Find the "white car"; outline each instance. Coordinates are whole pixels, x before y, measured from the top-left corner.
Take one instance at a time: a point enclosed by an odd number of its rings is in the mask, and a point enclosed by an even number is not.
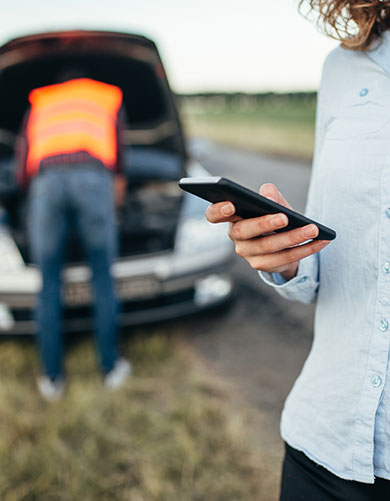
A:
[[[124,102],[130,125],[124,136],[123,168],[129,180],[126,201],[118,216],[120,239],[120,255],[113,268],[118,294],[122,302],[121,321],[122,326],[152,322],[184,315],[221,304],[231,297],[233,285],[228,267],[233,255],[232,242],[228,239],[225,225],[210,225],[203,216],[207,203],[180,190],[176,184],[180,177],[209,175],[199,163],[188,155],[185,141],[174,98],[155,44],[144,36],[98,31],[68,31],[33,35],[15,39],[0,47],[0,325],[0,334],[32,334],[37,331],[33,313],[40,284],[40,272],[31,262],[26,235],[25,195],[14,187],[14,146],[26,107],[29,90],[53,83],[56,74],[64,64],[81,63],[93,78],[120,86],[124,93]],[[72,238],[64,271],[63,299],[66,306],[64,314],[66,329],[70,331],[87,330],[91,327],[91,310],[90,269],[86,266],[77,238]]]

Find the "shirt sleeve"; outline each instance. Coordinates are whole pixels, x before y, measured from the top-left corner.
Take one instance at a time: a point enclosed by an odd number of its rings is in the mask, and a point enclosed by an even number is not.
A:
[[[282,275],[275,273],[259,272],[261,279],[266,283],[274,288],[279,294],[287,299],[299,301],[305,303],[313,303],[316,301],[320,280],[320,252],[302,259],[299,264],[296,276],[290,280],[285,280]],[[319,187],[317,181],[317,166],[323,143],[326,127],[328,121],[324,95],[325,65],[322,76],[320,88],[318,93],[315,132],[315,144],[312,171],[305,213],[307,217],[319,221],[320,217],[316,201],[318,200],[317,193]]]

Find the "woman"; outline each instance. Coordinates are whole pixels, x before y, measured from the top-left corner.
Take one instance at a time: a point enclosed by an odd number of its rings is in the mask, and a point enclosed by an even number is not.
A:
[[[301,374],[288,397],[282,416],[281,433],[287,445],[282,478],[281,500],[390,500],[390,369],[389,356],[390,334],[390,30],[390,2],[377,0],[310,0],[310,8],[317,12],[327,31],[343,43],[328,56],[324,66],[317,107],[315,154],[306,215],[336,230],[338,236],[334,242],[309,241],[319,233],[315,224],[279,234],[274,231],[287,225],[287,217],[280,214],[244,220],[235,217],[232,203],[223,202],[209,206],[207,217],[212,223],[230,221],[230,238],[235,242],[236,250],[266,281],[286,298],[306,302],[316,302],[314,342]],[[274,185],[266,184],[259,189],[261,194],[284,205],[289,205]]]

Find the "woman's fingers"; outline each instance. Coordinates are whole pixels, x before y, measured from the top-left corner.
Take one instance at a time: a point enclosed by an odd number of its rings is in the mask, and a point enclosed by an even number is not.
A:
[[[286,215],[279,213],[277,214],[272,214],[255,218],[243,219],[230,225],[229,236],[234,241],[248,240],[274,231],[283,228],[288,225],[288,219]]]
[[[297,267],[300,260],[318,252],[331,242],[320,240],[311,240],[318,236],[319,230],[315,224],[311,224],[285,232],[276,232],[288,226],[288,218],[284,213],[271,214],[255,218],[243,219],[235,215],[235,206],[230,202],[221,202],[210,205],[205,213],[207,218],[211,223],[230,222],[229,236],[235,244],[237,254],[247,260],[251,267],[258,270],[283,273],[290,278],[295,276]],[[260,195],[291,209],[291,207],[283,196],[272,183],[266,183],[260,189]]]
[[[318,236],[319,231],[317,226],[313,224],[309,224],[309,225],[285,232],[264,236],[260,238],[246,239],[242,240],[236,239],[236,252],[243,257],[249,257],[261,254],[269,254],[273,253],[302,244],[305,242]],[[239,223],[237,223],[232,226],[235,226]]]
[[[243,219],[235,215],[235,208],[232,202],[227,201],[212,204],[206,209],[206,216],[207,220],[212,223],[231,222],[235,222]],[[255,232],[250,238],[272,231],[275,229],[281,228],[287,225],[288,221],[286,216],[285,220],[281,219],[277,220],[273,215],[266,216],[261,216],[269,219],[274,218],[272,224],[264,220],[264,224],[270,228],[266,231],[263,231],[262,227],[262,223],[259,218],[248,219],[247,221],[259,221],[256,223],[251,223],[251,228]],[[277,190],[276,186],[270,183],[265,183],[260,189],[260,194],[280,204],[290,208],[291,207],[280,192]],[[260,233],[256,229],[256,225],[260,223]]]
[[[309,243],[281,251],[276,253],[270,254],[253,256],[246,259],[252,268],[268,272],[281,272],[289,264],[297,262],[302,259],[318,252],[331,242],[330,241],[318,240]]]
[[[212,204],[207,208],[206,213],[206,217],[209,222],[213,223],[230,222],[239,221],[241,218],[235,215],[235,208],[232,202],[221,202]]]

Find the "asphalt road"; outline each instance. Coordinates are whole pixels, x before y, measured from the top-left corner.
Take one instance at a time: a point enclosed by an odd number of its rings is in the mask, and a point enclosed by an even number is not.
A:
[[[263,456],[270,476],[267,480],[276,493],[283,450],[283,444],[279,436],[279,421],[284,399],[298,375],[312,343],[313,306],[286,301],[260,280],[258,273],[237,256],[232,269],[237,282],[236,298],[232,305],[219,314],[203,315],[194,322],[182,321],[191,346],[205,360],[212,371],[233,389],[235,404],[247,411],[252,427],[251,433]],[[303,162],[216,146],[202,162],[211,174],[228,177],[256,190],[265,182],[274,182],[294,208],[300,212],[304,209],[310,174],[310,165]]]

